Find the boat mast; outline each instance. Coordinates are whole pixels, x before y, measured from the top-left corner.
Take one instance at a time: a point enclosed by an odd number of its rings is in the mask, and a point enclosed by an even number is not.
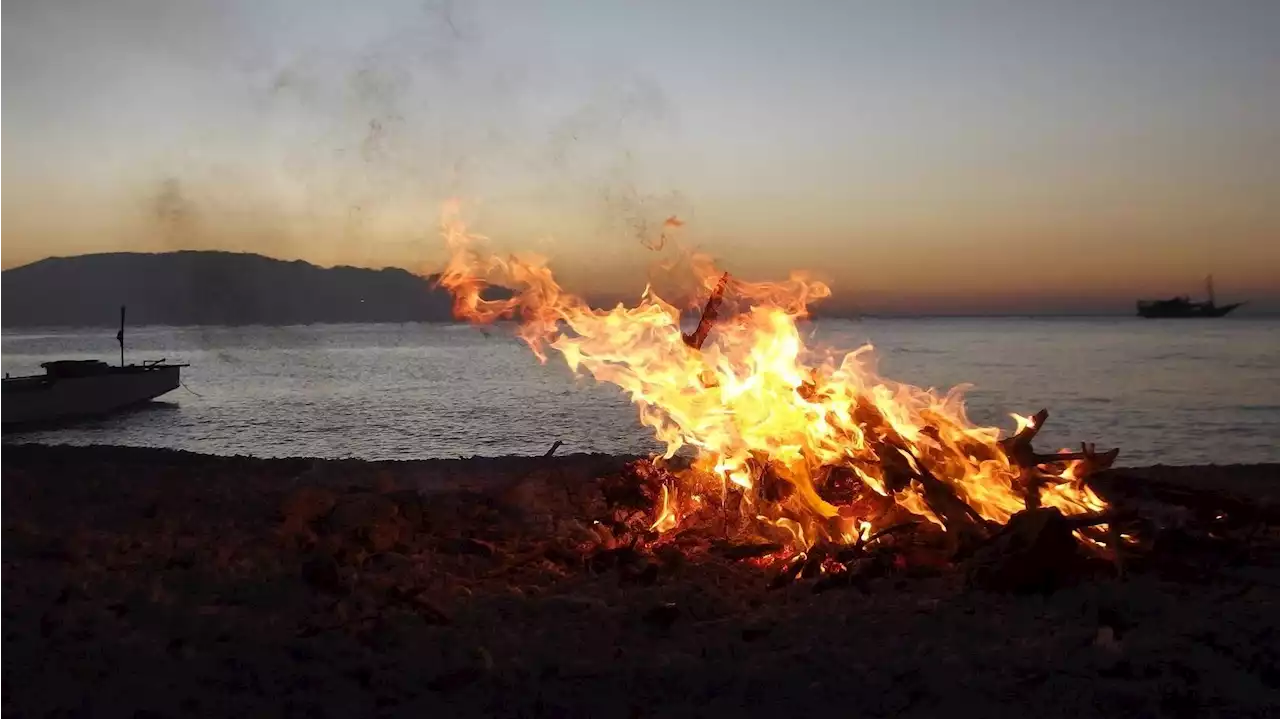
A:
[[[122,368],[125,364],[124,357],[124,333],[126,308],[123,304],[120,308],[120,328],[117,334],[116,338],[120,346],[120,365]]]
[[[1206,286],[1209,304],[1215,304],[1215,297],[1212,274],[1206,277]]]

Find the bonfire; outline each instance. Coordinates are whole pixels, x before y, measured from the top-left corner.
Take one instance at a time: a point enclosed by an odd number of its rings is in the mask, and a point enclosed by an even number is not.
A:
[[[806,346],[800,329],[812,303],[831,295],[827,285],[799,271],[780,282],[750,282],[728,275],[703,254],[683,252],[695,286],[686,309],[703,308],[695,329],[684,332],[681,308],[647,287],[635,305],[599,309],[559,286],[543,256],[490,253],[486,238],[468,231],[455,203],[448,203],[441,218],[449,259],[437,282],[453,294],[455,316],[474,323],[516,320],[518,335],[542,362],[554,352],[574,371],[621,388],[637,406],[640,420],[667,449],[634,469],[631,480],[652,489],[652,508],[643,528],[659,543],[694,527],[713,527],[740,552],[783,562],[783,576],[846,574],[852,558],[866,558],[866,549],[903,528],[928,528],[949,539],[953,552],[982,545],[1017,524],[1056,527],[1093,552],[1124,539],[1109,524],[1108,504],[1087,486],[1088,475],[1113,463],[1117,451],[1099,454],[1088,444],[1078,452],[1036,453],[1031,444],[1049,414],[1013,415],[1017,427],[1008,437],[1000,428],[977,426],[967,418],[961,389],[940,393],[879,377],[871,363],[871,346],[844,353]],[[491,287],[506,288],[510,296],[490,300],[483,295]]]

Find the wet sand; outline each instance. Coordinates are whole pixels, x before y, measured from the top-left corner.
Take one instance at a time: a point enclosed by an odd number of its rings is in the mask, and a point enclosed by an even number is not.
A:
[[[960,572],[890,573],[865,588],[816,594],[803,583],[771,591],[764,568],[711,555],[662,557],[657,573],[633,573],[594,562],[585,549],[603,541],[586,519],[603,510],[599,478],[619,472],[629,458],[597,455],[399,462],[276,460],[216,457],[163,450],[21,446],[3,448],[4,710],[15,716],[553,716],[557,717],[788,716],[1267,716],[1280,707],[1280,554],[1273,527],[1246,560],[1235,557],[1193,575],[1133,571],[1031,596],[988,593],[967,587]],[[1128,479],[1229,492],[1263,503],[1280,496],[1280,465],[1124,470]]]

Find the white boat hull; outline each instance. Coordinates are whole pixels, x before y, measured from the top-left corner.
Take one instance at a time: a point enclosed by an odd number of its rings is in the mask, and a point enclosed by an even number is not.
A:
[[[118,371],[107,374],[79,377],[60,377],[55,379],[25,378],[18,383],[12,380],[6,381],[3,394],[3,405],[0,418],[5,426],[52,422],[107,414],[152,400],[177,388],[180,383],[180,366],[168,365],[130,371]]]

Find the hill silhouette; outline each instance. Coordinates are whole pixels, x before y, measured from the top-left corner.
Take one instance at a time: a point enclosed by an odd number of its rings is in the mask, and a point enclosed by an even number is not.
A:
[[[302,261],[284,261],[255,254],[212,251],[183,251],[168,253],[110,253],[51,258],[4,271],[0,287],[3,327],[65,326],[110,326],[118,323],[118,306],[127,305],[130,325],[274,325],[349,322],[451,321],[451,296],[431,284],[436,277],[422,277],[397,268],[377,270],[342,266],[327,269]]]

